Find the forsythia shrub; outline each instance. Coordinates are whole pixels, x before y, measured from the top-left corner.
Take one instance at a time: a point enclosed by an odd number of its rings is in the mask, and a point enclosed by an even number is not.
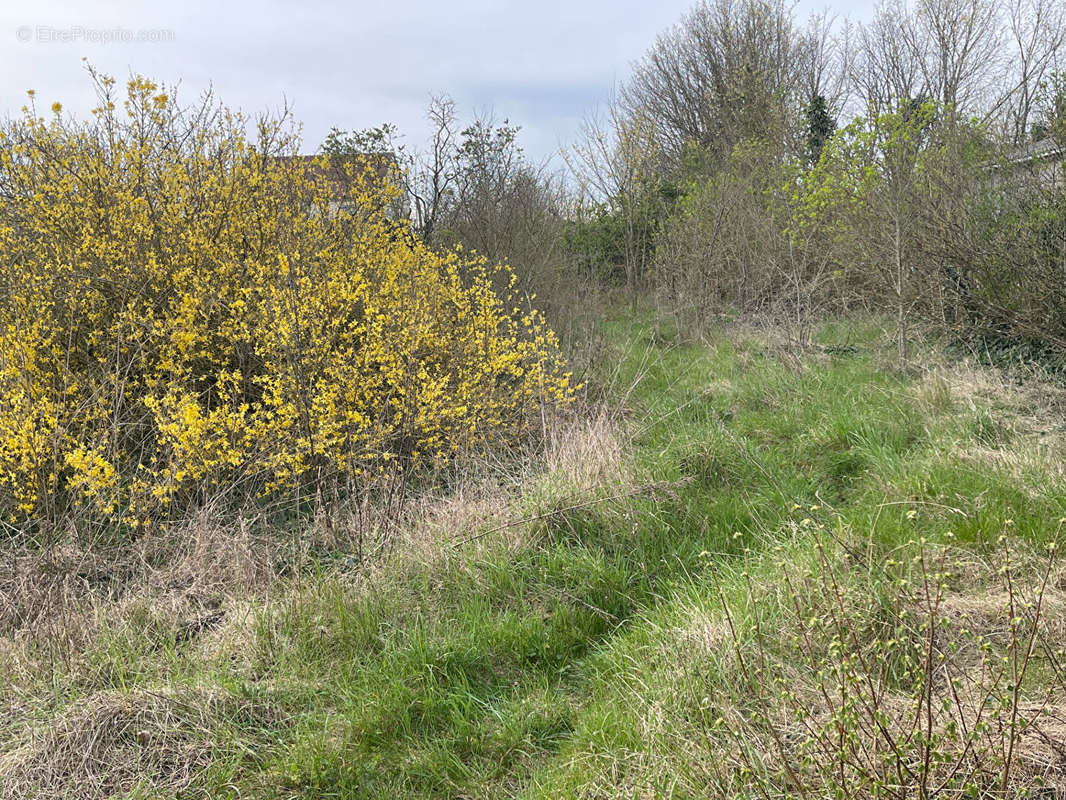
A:
[[[74,512],[134,526],[176,514],[223,491],[265,497],[311,481],[363,487],[388,470],[417,471],[510,442],[526,430],[543,402],[566,402],[573,394],[552,333],[535,311],[521,312],[516,296],[499,295],[492,286],[515,282],[499,268],[457,250],[439,255],[416,241],[383,211],[395,196],[380,178],[347,162],[342,194],[326,163],[282,158],[299,144],[281,119],[259,119],[255,138],[244,134],[248,120],[208,99],[185,108],[148,80],[134,78],[119,110],[113,80],[93,73],[101,103],[88,122],[73,122],[55,104],[47,120],[30,100],[21,117],[0,129],[0,511],[9,523],[57,521]]]

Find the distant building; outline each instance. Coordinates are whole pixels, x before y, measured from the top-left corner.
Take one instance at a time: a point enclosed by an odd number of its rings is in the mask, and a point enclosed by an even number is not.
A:
[[[1066,145],[1052,137],[1048,137],[1016,148],[1008,154],[1007,161],[1011,172],[1016,175],[1022,174],[1033,179],[1040,185],[1046,188],[1052,188],[1066,186]]]
[[[277,156],[276,161],[284,165],[302,165],[317,176],[326,178],[332,187],[334,198],[330,203],[330,210],[334,211],[348,208],[350,204],[351,182],[350,175],[361,175],[369,173],[370,180],[379,182],[383,188],[386,184],[401,192],[400,169],[394,153],[365,153],[352,156],[331,156],[307,155]],[[387,217],[394,220],[405,219],[408,215],[408,200],[401,194],[387,205],[385,211]],[[328,164],[321,163],[323,158],[328,159]]]

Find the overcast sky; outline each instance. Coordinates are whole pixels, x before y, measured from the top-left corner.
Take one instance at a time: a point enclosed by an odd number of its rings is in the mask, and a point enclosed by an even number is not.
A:
[[[18,4],[5,0],[0,9],[0,114],[15,114],[25,101],[25,90],[32,88],[45,107],[58,99],[72,113],[86,114],[94,99],[81,58],[121,80],[134,71],[163,83],[180,82],[180,96],[189,101],[210,85],[225,104],[250,112],[279,107],[286,98],[303,125],[304,151],[313,153],[331,126],[351,129],[395,122],[416,147],[425,133],[424,110],[432,93],[447,93],[456,100],[462,117],[488,109],[522,127],[520,139],[529,154],[539,159],[554,153],[574,136],[583,115],[605,99],[662,30],[675,23],[694,0],[529,0],[399,0],[336,2],[182,2],[152,3],[46,0]],[[868,3],[852,0],[835,4],[833,11],[856,19],[868,16]],[[821,4],[806,1],[796,7],[799,19]]]

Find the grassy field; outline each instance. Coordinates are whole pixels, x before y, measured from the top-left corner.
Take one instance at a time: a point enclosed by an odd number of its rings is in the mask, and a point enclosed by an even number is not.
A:
[[[594,353],[588,400],[572,419],[557,421],[547,452],[519,468],[503,464],[423,501],[368,568],[339,548],[336,525],[320,521],[279,544],[249,526],[189,525],[178,551],[172,542],[143,542],[121,558],[89,546],[5,554],[0,574],[0,798],[296,797],[300,798],[439,797],[963,796],[1031,791],[1062,783],[1063,680],[1057,654],[1066,640],[1066,576],[1052,556],[1066,513],[1066,430],[1061,387],[972,365],[925,345],[906,372],[894,368],[892,339],[873,321],[826,324],[812,347],[792,348],[772,331],[733,328],[684,342],[667,323],[619,318],[606,322]]]

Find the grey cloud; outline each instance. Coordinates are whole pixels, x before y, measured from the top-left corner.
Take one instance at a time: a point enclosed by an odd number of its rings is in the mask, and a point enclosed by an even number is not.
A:
[[[92,92],[82,71],[81,57],[121,79],[133,71],[170,84],[180,80],[182,96],[193,97],[211,84],[222,101],[250,113],[278,107],[286,97],[304,126],[306,149],[312,151],[332,125],[353,129],[393,121],[416,143],[425,133],[424,110],[430,94],[448,93],[456,99],[465,115],[487,106],[523,128],[522,141],[530,155],[543,158],[576,133],[583,112],[601,102],[663,29],[675,22],[690,4],[689,0],[666,0],[656,3],[633,0],[542,0],[538,2],[495,2],[491,0],[424,0],[401,2],[206,2],[145,5],[129,2],[43,0],[30,6],[0,8],[0,109],[14,114],[23,103],[25,88],[35,88],[42,102],[61,101],[71,112],[85,114],[92,105]],[[174,41],[159,43],[21,42],[19,28],[40,25],[69,29],[172,30]]]

